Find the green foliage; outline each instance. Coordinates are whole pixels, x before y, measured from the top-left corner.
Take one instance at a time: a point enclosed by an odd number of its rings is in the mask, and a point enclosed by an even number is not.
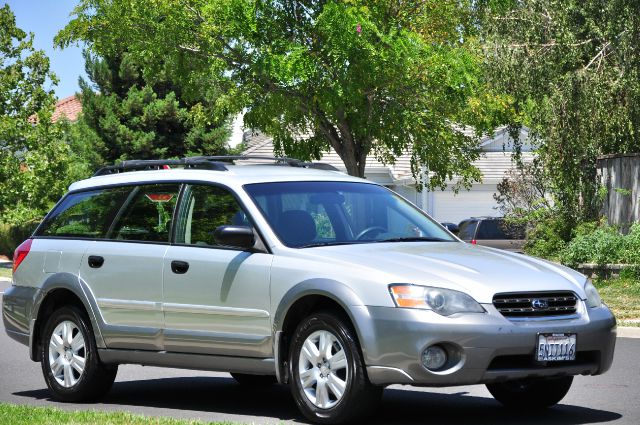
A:
[[[224,154],[226,141],[229,135],[228,126],[223,119],[215,119],[213,109],[216,101],[215,92],[203,90],[196,95],[185,95],[181,87],[162,73],[147,76],[143,75],[143,64],[120,47],[115,53],[104,53],[104,57],[92,56],[85,51],[86,71],[92,83],[81,80],[83,112],[80,122],[95,132],[97,141],[93,150],[106,162],[112,163],[117,160],[181,157],[191,155],[209,155]]]
[[[567,242],[564,236],[567,232],[565,221],[551,214],[552,211],[546,210],[544,214],[539,214],[537,218],[531,221],[530,228],[527,234],[527,240],[524,249],[527,254],[538,257],[554,260],[558,260],[559,253],[565,248]]]
[[[533,138],[540,144],[538,150],[558,212],[570,227],[584,220],[593,220],[599,211],[596,177],[596,159],[599,154],[633,152],[640,150],[640,9],[636,0],[544,0],[516,1],[485,0],[476,3],[479,7],[488,78],[494,89],[509,94],[514,99],[515,123],[530,126]]]
[[[640,224],[633,225],[628,235],[621,235],[614,227],[602,226],[597,227],[591,223],[577,229],[575,237],[560,254],[560,258],[563,263],[571,266],[575,266],[581,263],[595,263],[599,265],[612,264],[640,264]]]
[[[32,222],[27,222],[17,225],[11,225],[4,223],[0,223],[0,252],[10,257],[11,258],[18,245],[31,236],[31,235],[39,223],[36,221],[30,221]]]
[[[6,5],[0,9],[0,221],[7,223],[19,223],[41,217],[66,190],[70,182],[85,174],[84,162],[79,159],[68,142],[70,135],[69,124],[64,122],[55,124],[50,121],[55,98],[52,90],[45,88],[48,79],[55,84],[56,78],[49,70],[49,61],[43,52],[33,48],[32,34],[28,35],[15,26],[15,18],[9,7]]]
[[[483,133],[509,113],[510,99],[487,92],[482,78],[474,25],[470,21],[470,1],[423,0],[415,2],[393,2],[377,0],[324,1],[194,0],[81,0],[71,21],[56,37],[58,45],[64,46],[77,41],[86,42],[92,51],[107,58],[116,57],[127,45],[127,59],[140,67],[144,81],[169,79],[182,88],[182,98],[196,98],[200,93],[218,92],[212,112],[202,115],[218,117],[247,108],[244,124],[273,136],[277,152],[304,159],[317,158],[331,147],[339,154],[350,174],[363,176],[366,155],[372,153],[389,163],[408,149],[413,152],[412,167],[416,176],[424,165],[434,174],[430,181],[431,186],[440,186],[456,173],[464,185],[480,178],[479,171],[470,164],[478,157],[476,138],[468,136],[451,123],[474,126]],[[124,132],[117,136],[136,140],[143,149],[149,142],[142,132],[136,139],[115,120],[109,127]],[[141,86],[129,95],[136,99],[149,95]]]

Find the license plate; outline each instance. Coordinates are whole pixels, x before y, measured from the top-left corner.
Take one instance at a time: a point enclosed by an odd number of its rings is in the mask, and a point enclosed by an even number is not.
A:
[[[536,352],[536,361],[571,361],[576,359],[576,334],[566,333],[555,333],[553,334],[538,334],[538,338]]]

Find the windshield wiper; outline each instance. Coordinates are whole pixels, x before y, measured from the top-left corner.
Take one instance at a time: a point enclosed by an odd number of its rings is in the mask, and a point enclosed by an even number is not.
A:
[[[331,246],[344,245],[362,243],[358,241],[344,241],[336,242],[338,241],[334,241],[332,242],[323,242],[311,243],[309,244],[296,247],[297,248],[307,248],[314,247]]]
[[[379,243],[386,242],[452,242],[453,240],[444,239],[435,237],[423,237],[415,236],[413,237],[401,237],[393,238],[378,240],[370,241],[373,242]]]

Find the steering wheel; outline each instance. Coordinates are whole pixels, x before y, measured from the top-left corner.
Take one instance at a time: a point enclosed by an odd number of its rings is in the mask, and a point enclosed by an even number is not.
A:
[[[365,237],[364,236],[369,234],[370,233],[377,232],[377,233],[386,232],[386,229],[379,226],[371,226],[366,228],[360,232],[358,234],[355,238],[357,240],[361,240]]]

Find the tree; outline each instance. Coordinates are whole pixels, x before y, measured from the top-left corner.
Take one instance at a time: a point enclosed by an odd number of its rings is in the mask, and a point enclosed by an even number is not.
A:
[[[139,0],[81,0],[73,19],[57,36],[57,44],[64,46],[75,41],[86,41],[94,52],[109,55],[124,44],[138,63],[144,64],[144,76],[167,73],[192,92],[204,87],[217,87],[223,94],[216,103],[220,111],[238,111],[246,107],[245,124],[273,136],[276,151],[305,159],[316,158],[332,147],[342,159],[350,175],[363,176],[367,155],[372,153],[389,163],[405,151],[411,151],[413,175],[418,175],[424,165],[432,174],[430,186],[441,186],[456,173],[465,185],[479,178],[479,172],[470,163],[478,157],[477,140],[462,133],[463,125],[474,125],[479,133],[488,130],[496,117],[507,109],[505,99],[485,92],[480,75],[479,60],[468,22],[469,5],[468,1],[310,0],[161,0],[150,2]]]
[[[525,2],[510,0],[483,2],[482,25],[487,64],[487,76],[493,87],[512,96],[518,124],[528,125],[539,145],[538,153],[558,212],[566,224],[562,234],[567,240],[576,222],[595,219],[599,209],[596,173],[596,159],[599,154],[632,152],[640,150],[640,4],[634,0],[533,0]]]
[[[80,80],[83,113],[79,121],[95,131],[98,137],[97,152],[107,162],[128,159],[144,159],[176,157],[191,155],[213,155],[225,153],[225,147],[229,132],[223,118],[215,118],[211,109],[216,98],[211,99],[212,90],[201,92],[194,96],[183,96],[181,87],[163,75],[157,74],[147,80],[142,73],[142,67],[137,64],[134,57],[122,49],[99,58],[85,51],[86,71],[91,83]]]
[[[85,172],[82,161],[78,161],[66,140],[66,123],[53,124],[51,118],[55,97],[52,90],[45,88],[49,81],[55,85],[56,77],[50,72],[48,59],[42,51],[33,49],[33,34],[28,34],[16,27],[15,16],[6,4],[0,11],[0,217],[4,223],[17,223],[42,216],[65,191],[69,184]]]

